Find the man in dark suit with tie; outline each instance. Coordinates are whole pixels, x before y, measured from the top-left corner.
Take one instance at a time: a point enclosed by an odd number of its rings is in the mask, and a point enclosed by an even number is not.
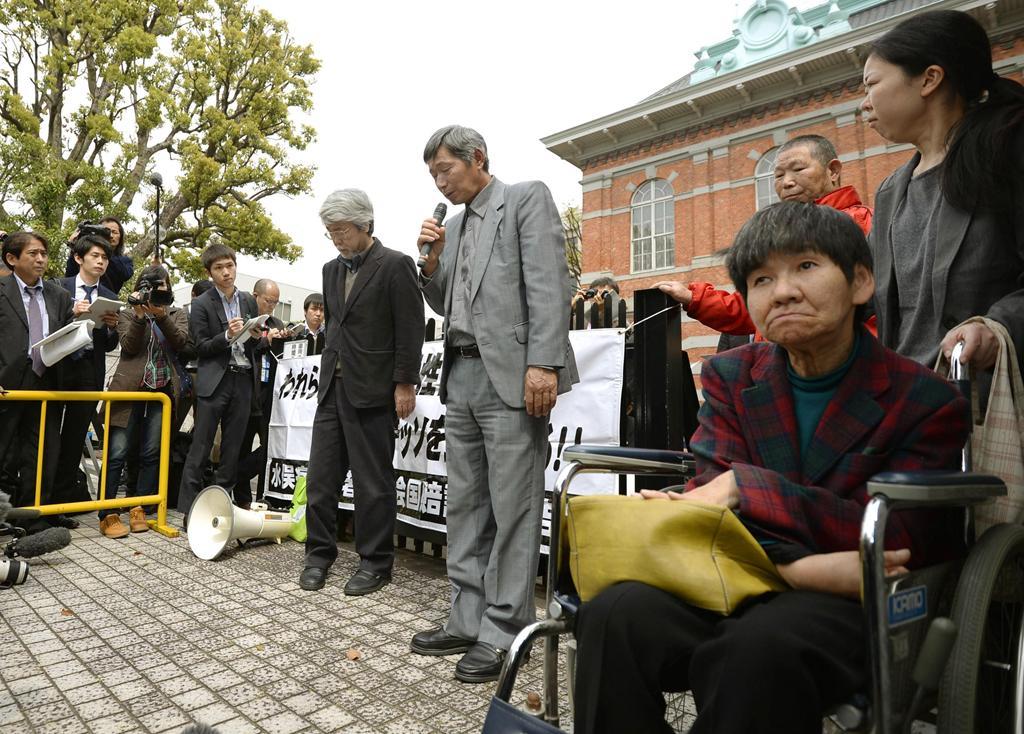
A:
[[[340,254],[323,267],[323,287],[327,332],[321,364],[318,398],[307,478],[307,531],[305,568],[300,576],[300,587],[309,590],[323,588],[329,566],[336,560],[337,500],[347,473],[351,468],[354,485],[354,534],[360,565],[343,590],[350,596],[370,594],[389,582],[394,558],[393,539],[397,500],[393,462],[396,418],[406,418],[414,408],[424,333],[424,308],[411,258],[384,246],[373,235],[373,207],[367,195],[359,189],[342,189],[329,195],[319,211],[328,235]]]
[[[254,367],[259,365],[255,347],[261,335],[257,330],[246,337],[240,336],[246,322],[257,315],[258,308],[253,295],[241,291],[235,286],[236,256],[232,249],[222,244],[212,244],[202,252],[202,262],[215,286],[192,302],[189,315],[191,332],[198,356],[198,363],[195,381],[195,424],[192,441],[182,474],[177,508],[187,516],[201,484],[204,465],[209,455],[219,424],[221,428],[220,460],[215,477],[216,483],[232,493],[235,489],[239,457],[247,423],[250,415],[254,381]],[[237,505],[249,502],[250,490],[245,487],[233,495]]]
[[[253,296],[257,304],[259,315],[268,315],[258,347],[262,352],[257,359],[257,371],[253,396],[253,407],[242,444],[242,457],[239,463],[236,496],[244,495],[246,491],[250,492],[249,502],[238,503],[244,507],[251,502],[251,479],[258,478],[257,499],[263,498],[266,472],[268,436],[273,402],[273,394],[278,360],[282,354],[283,344],[282,336],[285,325],[273,313],[280,300],[280,288],[274,280],[264,278],[257,281],[253,288]],[[259,436],[259,447],[253,450],[253,441]]]
[[[48,261],[48,242],[42,235],[29,232],[15,232],[4,237],[2,250],[4,263],[14,272],[0,279],[0,377],[0,385],[6,389],[23,390],[55,389],[58,383],[56,367],[46,368],[38,348],[33,349],[32,345],[69,323],[72,318],[71,298],[59,285],[42,280]],[[31,402],[0,402],[0,460],[7,475],[18,477],[12,500],[15,506],[34,505],[39,434],[40,404]],[[48,503],[58,445],[59,420],[47,420],[41,500]]]
[[[53,490],[54,502],[85,501],[91,499],[88,494],[80,495],[76,488],[83,443],[91,420],[97,409],[94,402],[69,401],[55,406],[55,417],[63,415],[61,422],[60,444]],[[56,281],[71,295],[73,316],[82,319],[98,296],[116,300],[117,295],[101,284],[100,279],[106,271],[112,251],[110,241],[96,234],[84,234],[71,243],[72,256],[79,267],[79,274]],[[76,352],[63,361],[60,389],[74,391],[100,391],[104,390],[105,354],[118,346],[117,312],[107,312],[93,330],[92,345]],[[76,521],[68,519],[63,525],[78,526]]]

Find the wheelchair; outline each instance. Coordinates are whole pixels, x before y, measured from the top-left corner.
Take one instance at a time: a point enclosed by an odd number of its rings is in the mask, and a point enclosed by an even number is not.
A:
[[[935,724],[939,734],[1024,734],[1024,527],[1007,524],[993,526],[975,539],[972,507],[1006,494],[1005,484],[996,477],[970,473],[970,445],[965,449],[961,471],[888,472],[874,476],[867,484],[869,498],[861,525],[862,596],[868,641],[869,689],[826,715],[840,731],[876,734],[908,734],[916,721]],[[676,484],[695,476],[695,458],[686,452],[603,446],[576,445],[563,451],[565,463],[557,478],[552,497],[551,552],[547,574],[546,617],[523,629],[513,641],[502,670],[492,704],[507,712],[518,669],[535,640],[544,639],[542,725],[507,731],[556,732],[560,720],[558,654],[560,635],[572,633],[580,603],[567,572],[567,555],[561,540],[572,479],[586,472],[670,477]],[[965,558],[886,579],[882,549],[888,514],[902,508],[963,506]],[[567,678],[570,706],[573,700],[574,654],[569,645]],[[954,381],[970,395],[965,377],[959,373],[958,352],[953,351]]]

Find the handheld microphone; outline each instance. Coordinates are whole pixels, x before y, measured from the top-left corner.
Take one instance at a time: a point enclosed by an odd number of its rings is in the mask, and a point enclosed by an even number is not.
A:
[[[69,545],[72,539],[69,529],[55,527],[18,539],[13,545],[13,554],[25,558],[32,558],[61,549]]]
[[[423,244],[420,249],[420,254],[417,262],[417,266],[421,271],[426,263],[433,243],[428,242]],[[436,206],[432,216],[439,226],[442,224],[447,211],[447,205],[442,202]]]

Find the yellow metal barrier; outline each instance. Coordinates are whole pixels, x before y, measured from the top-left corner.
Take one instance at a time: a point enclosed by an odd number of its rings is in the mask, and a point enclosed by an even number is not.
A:
[[[146,521],[154,530],[168,537],[176,537],[180,534],[177,529],[167,525],[167,487],[169,470],[171,423],[171,400],[164,393],[144,392],[67,391],[28,391],[10,390],[0,392],[0,403],[6,401],[41,402],[35,494],[35,503],[31,507],[45,515],[127,508],[142,505],[157,504],[157,519]],[[73,402],[93,402],[104,401],[104,421],[103,454],[98,500],[42,505],[41,498],[47,405],[50,401]],[[108,449],[110,434],[109,428],[110,408],[112,402],[137,402],[141,401],[159,402],[163,407],[161,418],[161,442],[157,493],[143,496],[106,499],[106,482]]]

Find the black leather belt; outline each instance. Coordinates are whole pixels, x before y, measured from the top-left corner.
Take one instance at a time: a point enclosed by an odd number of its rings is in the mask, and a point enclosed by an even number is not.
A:
[[[253,370],[249,367],[238,365],[228,365],[228,372],[241,373],[248,374]]]
[[[467,358],[480,358],[480,352],[477,345],[473,344],[474,345],[460,346],[451,346],[453,353],[457,356]]]

